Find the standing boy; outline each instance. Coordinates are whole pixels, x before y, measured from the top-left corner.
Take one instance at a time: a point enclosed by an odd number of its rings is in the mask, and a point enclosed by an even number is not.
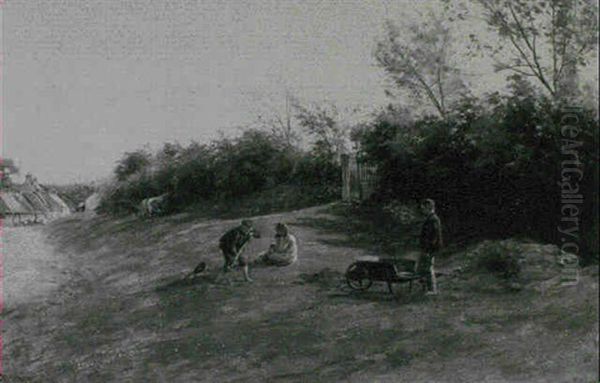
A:
[[[427,287],[427,295],[437,295],[437,287],[434,268],[434,256],[443,247],[442,232],[442,226],[439,218],[435,213],[435,204],[433,200],[429,199],[424,199],[420,206],[422,212],[426,217],[421,229],[420,242],[421,254],[418,261],[417,272],[425,276]]]

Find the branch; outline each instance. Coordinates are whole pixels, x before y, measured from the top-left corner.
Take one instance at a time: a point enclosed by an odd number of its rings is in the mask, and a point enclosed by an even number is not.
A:
[[[445,96],[443,86],[443,78],[442,69],[446,60],[446,56],[445,56],[447,41],[447,35],[444,37],[440,54],[440,61],[438,64],[437,73],[438,89],[440,98],[440,102],[443,112],[444,118],[446,115]]]
[[[537,69],[537,76],[544,86],[548,89],[553,97],[555,92],[547,81],[543,73],[543,71],[539,62],[535,46],[535,35],[533,36],[534,40],[533,45],[531,44],[523,27],[510,2],[509,1],[508,7],[520,33],[524,41],[531,52],[532,52],[534,64]]]
[[[557,78],[559,80],[562,75],[562,73],[564,68],[566,52],[567,43],[565,41],[561,54],[561,62],[558,73]],[[578,57],[588,48],[588,44],[584,43],[581,48],[574,55],[574,57]]]
[[[558,82],[557,71],[557,63],[556,40],[556,13],[555,6],[554,2],[551,2],[551,38],[552,52],[553,74],[552,72],[553,80],[553,86],[555,90]]]
[[[434,104],[434,105],[440,114],[445,120],[446,117],[445,112],[442,106],[437,99],[437,98],[432,90],[429,86],[419,74],[415,72],[415,78],[416,76],[418,82],[420,83],[430,99]]]
[[[490,18],[492,18],[487,22],[494,26],[494,18],[498,20],[497,22],[500,24],[500,28],[505,28],[507,32],[506,33],[513,46],[517,50],[519,54],[524,60],[533,73],[537,76],[537,74],[534,65],[530,61],[528,56],[523,50],[515,39],[516,33],[506,20],[502,12],[496,9],[486,1],[482,1],[481,3],[487,11],[491,14]]]
[[[516,64],[514,65],[510,65],[496,61],[496,64],[498,68],[497,71],[511,70],[522,75],[532,77],[536,77],[537,75],[533,73],[524,71],[517,68],[529,68],[529,66],[527,65],[520,65]]]
[[[561,60],[557,75],[556,76],[558,82],[558,80],[562,74],[562,73],[564,66],[565,60],[566,48],[568,44],[569,38],[568,36],[565,36],[562,42],[560,57]]]

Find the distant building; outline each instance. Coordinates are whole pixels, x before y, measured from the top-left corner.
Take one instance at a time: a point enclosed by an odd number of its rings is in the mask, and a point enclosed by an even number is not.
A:
[[[27,174],[24,183],[7,185],[0,192],[0,217],[7,219],[6,223],[15,225],[33,223],[43,223],[49,220],[64,216],[71,213],[69,206],[53,191],[48,190],[38,183],[36,178],[32,174]]]

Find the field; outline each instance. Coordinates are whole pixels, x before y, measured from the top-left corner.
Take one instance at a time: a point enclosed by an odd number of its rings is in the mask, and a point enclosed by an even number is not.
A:
[[[240,220],[203,219],[186,214],[154,219],[90,217],[79,214],[41,228],[13,228],[32,232],[7,232],[9,252],[15,253],[25,245],[14,242],[19,238],[38,238],[26,245],[43,249],[35,254],[25,249],[19,262],[8,259],[5,284],[11,286],[4,315],[4,382],[578,382],[592,382],[598,379],[598,266],[583,269],[579,285],[546,291],[531,287],[515,291],[484,287],[496,284],[493,276],[487,276],[488,285],[474,283],[470,275],[441,277],[439,297],[424,297],[416,288],[410,293],[400,286],[394,298],[382,284],[363,294],[351,293],[342,280],[343,272],[356,256],[376,254],[377,250],[365,235],[354,231],[360,225],[331,205],[285,213],[253,218],[264,236],[247,247],[248,254],[256,254],[270,244],[275,222],[287,222],[300,241],[299,263],[288,268],[251,268],[254,283],[244,283],[240,272],[232,273],[230,285],[217,277],[221,261],[217,246],[219,236]],[[449,274],[470,248],[456,248],[439,260],[439,269]],[[200,261],[208,262],[208,273],[190,283],[181,280]],[[406,249],[397,252],[410,251],[410,239],[405,239]],[[35,268],[42,270],[36,274],[22,274]]]

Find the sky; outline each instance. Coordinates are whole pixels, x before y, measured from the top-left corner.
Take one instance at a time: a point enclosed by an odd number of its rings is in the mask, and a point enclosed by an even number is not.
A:
[[[326,0],[292,1],[288,0],[222,1],[171,0],[9,0],[2,5],[3,157],[16,159],[24,172],[32,172],[41,182],[56,183],[87,181],[108,176],[123,153],[147,145],[154,149],[168,140],[186,144],[193,140],[205,142],[218,137],[219,131],[231,134],[256,119],[257,114],[266,109],[282,110],[287,92],[306,102],[329,101],[341,106],[357,106],[371,110],[386,103],[384,74],[375,64],[373,56],[374,42],[383,32],[385,18],[399,19],[428,6],[427,2],[400,1]]]

